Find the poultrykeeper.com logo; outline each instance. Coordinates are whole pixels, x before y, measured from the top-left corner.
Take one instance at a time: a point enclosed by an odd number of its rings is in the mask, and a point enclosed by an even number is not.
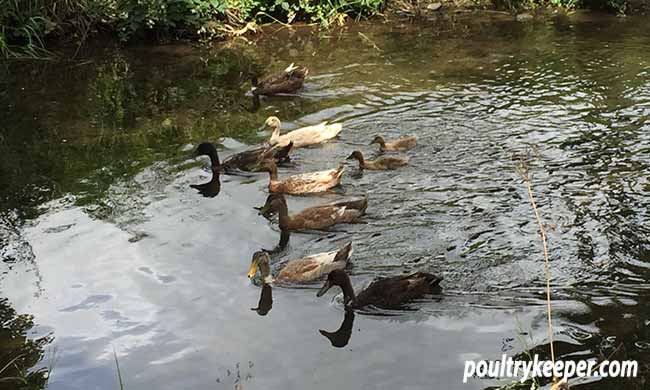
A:
[[[521,383],[534,378],[560,378],[569,379],[574,377],[587,378],[628,377],[633,378],[637,376],[638,366],[638,361],[611,361],[607,360],[600,362],[594,360],[566,361],[559,360],[554,363],[548,360],[540,360],[538,355],[534,355],[533,360],[529,361],[514,360],[504,354],[501,360],[493,361],[465,361],[463,383],[467,383],[468,379],[473,377],[482,378],[511,378],[520,379]]]

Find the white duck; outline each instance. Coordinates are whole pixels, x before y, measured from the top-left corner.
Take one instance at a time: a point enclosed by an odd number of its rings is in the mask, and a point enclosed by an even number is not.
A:
[[[342,126],[340,123],[330,124],[323,122],[319,124],[297,129],[283,135],[280,134],[281,122],[276,116],[270,116],[265,122],[265,127],[270,127],[273,131],[269,143],[281,147],[293,142],[293,147],[296,148],[319,144],[336,137],[342,130]]]

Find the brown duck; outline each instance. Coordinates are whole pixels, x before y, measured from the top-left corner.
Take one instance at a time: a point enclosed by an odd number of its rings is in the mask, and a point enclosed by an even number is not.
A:
[[[385,141],[383,137],[378,135],[374,137],[373,141],[370,143],[371,145],[376,143],[380,145],[380,152],[389,151],[405,151],[411,149],[415,147],[417,143],[417,137],[413,136],[404,136],[394,140],[390,141]]]
[[[408,158],[388,157],[380,157],[374,160],[365,160],[363,154],[357,150],[352,153],[347,159],[357,159],[359,163],[359,167],[362,169],[375,170],[392,170],[408,165]]]
[[[380,308],[388,309],[399,308],[404,304],[410,301],[432,293],[439,292],[440,288],[439,283],[444,279],[431,273],[418,272],[410,275],[388,277],[379,279],[372,282],[368,287],[356,294],[355,293],[349,278],[345,271],[341,269],[330,271],[326,282],[318,292],[317,297],[324,295],[332,286],[340,286],[344,295],[344,305],[349,308],[356,309],[371,305]]]
[[[261,80],[258,80],[256,75],[251,75],[252,91],[253,95],[265,95],[267,96],[279,94],[291,94],[297,92],[303,85],[305,79],[308,74],[308,69],[304,67],[300,67],[296,66],[292,63],[285,69],[281,72],[268,76]]]
[[[279,224],[282,231],[311,230],[326,230],[332,226],[342,223],[355,223],[360,222],[360,218],[364,215],[367,207],[368,201],[367,197],[349,201],[343,201],[307,208],[296,214],[289,215],[285,197],[281,194],[270,194],[267,198],[266,203],[260,209],[260,214],[268,218],[275,214],[279,214]]]
[[[270,258],[269,254],[264,251],[259,251],[254,253],[248,273],[249,280],[254,278],[259,270],[262,278],[263,283],[270,284],[274,282],[285,283],[304,283],[313,281],[320,278],[335,269],[342,269],[346,267],[352,252],[352,244],[351,242],[337,250],[310,255],[299,259],[295,259],[288,262],[281,267],[274,277],[271,275]]]
[[[345,167],[342,165],[335,169],[300,174],[288,177],[283,180],[278,180],[277,166],[273,160],[268,159],[262,161],[256,169],[269,172],[270,179],[268,188],[271,193],[303,194],[323,192],[328,190],[333,187],[339,185]]]

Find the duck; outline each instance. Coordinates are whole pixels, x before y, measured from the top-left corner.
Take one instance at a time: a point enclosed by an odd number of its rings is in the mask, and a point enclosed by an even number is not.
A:
[[[275,277],[271,276],[270,263],[270,257],[268,253],[264,251],[259,251],[254,253],[248,273],[248,278],[253,280],[259,269],[264,284],[270,284],[276,282],[283,284],[288,283],[304,283],[316,280],[336,269],[344,269],[347,265],[352,253],[352,243],[350,242],[338,250],[320,253],[297,259],[292,260],[285,264],[277,273]]]
[[[356,223],[360,222],[360,218],[365,214],[368,202],[367,196],[359,199],[344,201],[307,208],[298,213],[293,215],[289,215],[286,200],[283,194],[279,193],[273,193],[268,196],[264,205],[258,209],[260,215],[269,218],[276,213],[279,214],[279,223],[281,231],[316,230],[327,230],[334,225],[344,223]]]
[[[227,174],[238,175],[242,171],[253,172],[261,160],[269,159],[278,163],[282,164],[290,161],[290,152],[294,146],[291,142],[281,147],[276,147],[266,146],[237,153],[220,162],[218,153],[216,148],[212,143],[206,142],[199,144],[193,156],[207,155],[211,161],[211,168],[213,173],[223,172]]]
[[[411,149],[415,147],[417,143],[417,136],[404,136],[394,140],[390,141],[385,141],[382,136],[376,135],[370,145],[371,145],[376,143],[380,145],[380,152],[389,151],[405,151]]]
[[[297,195],[302,194],[323,192],[340,184],[341,179],[345,167],[342,165],[335,169],[306,173],[290,176],[282,180],[278,180],[277,164],[272,160],[268,159],[260,162],[256,168],[256,170],[269,172],[270,178],[268,188],[270,193],[284,193]]]
[[[330,124],[326,121],[316,125],[304,127],[294,130],[282,135],[280,134],[281,122],[277,116],[271,116],[266,119],[264,126],[272,129],[272,133],[269,142],[272,145],[276,145],[281,147],[288,144],[289,142],[293,142],[293,147],[297,148],[321,144],[338,136],[342,129],[342,124],[338,123]]]
[[[444,279],[432,273],[418,272],[408,275],[402,275],[378,279],[374,281],[366,288],[355,295],[349,276],[343,269],[337,269],[330,272],[325,283],[317,293],[317,297],[323,296],[331,287],[338,286],[342,289],[344,296],[344,304],[346,308],[359,309],[371,305],[383,309],[393,309],[402,307],[406,303],[417,298],[440,291],[439,283]]]
[[[303,85],[305,79],[309,72],[307,68],[298,66],[297,67],[292,62],[287,68],[280,72],[272,75],[270,75],[259,81],[255,74],[251,74],[251,81],[252,87],[251,91],[254,96],[264,95],[269,96],[279,94],[292,94],[298,91]]]
[[[392,170],[408,165],[408,158],[388,157],[380,157],[374,160],[365,160],[363,155],[360,151],[356,150],[347,158],[348,160],[353,159],[357,159],[359,163],[359,169],[380,170]]]

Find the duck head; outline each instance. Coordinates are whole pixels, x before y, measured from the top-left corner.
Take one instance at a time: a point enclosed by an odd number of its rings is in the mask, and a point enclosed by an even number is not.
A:
[[[264,128],[269,128],[273,130],[272,138],[280,135],[280,132],[281,122],[278,117],[274,116],[269,116],[266,120],[264,124]]]
[[[362,154],[359,150],[356,150],[352,152],[350,156],[347,157],[347,160],[356,159],[360,162],[364,162],[364,158]]]
[[[344,296],[344,305],[348,305],[350,302],[354,302],[356,298],[349,278],[347,274],[344,270],[338,269],[332,271],[329,273],[326,281],[317,294],[317,298],[323,296],[328,290],[334,286],[338,286],[342,289]]]
[[[266,201],[264,205],[259,209],[259,214],[267,218],[271,217],[277,213],[287,209],[286,199],[282,194],[278,193],[273,193],[268,196]]]
[[[375,136],[370,144],[371,145],[376,143],[382,146],[385,146],[385,141],[383,137],[378,135],[376,136]]]
[[[272,282],[270,267],[270,258],[268,254],[264,251],[259,251],[254,253],[248,273],[248,278],[253,279],[256,275],[259,269],[262,279],[263,283],[268,284]]]
[[[206,142],[202,142],[204,143],[199,144],[193,155],[194,158],[205,155],[209,157],[214,171],[215,168],[220,168],[220,163],[218,153],[216,147],[212,143]]]

